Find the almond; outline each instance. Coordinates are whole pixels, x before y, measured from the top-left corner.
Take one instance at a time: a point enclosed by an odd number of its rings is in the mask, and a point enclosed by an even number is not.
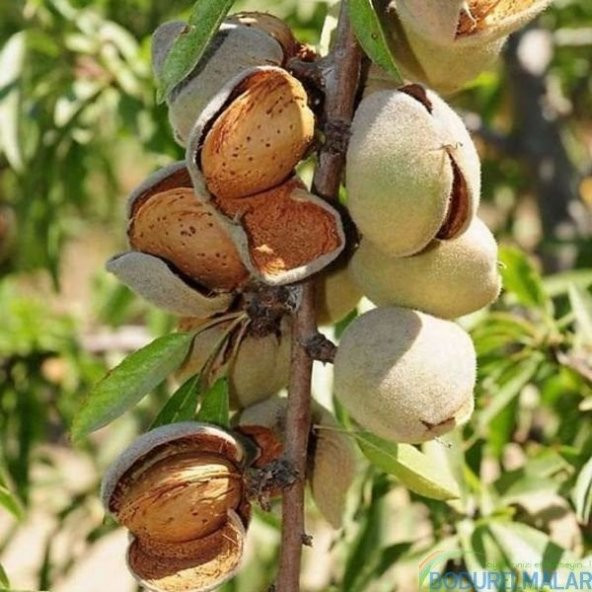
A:
[[[285,71],[277,68],[256,73],[244,80],[236,90],[237,96],[227,105],[222,113],[215,121],[204,139],[201,154],[201,168],[209,191],[220,199],[232,199],[261,193],[274,187],[286,179],[303,156],[313,140],[315,123],[313,114],[307,104],[307,95],[301,83]]]

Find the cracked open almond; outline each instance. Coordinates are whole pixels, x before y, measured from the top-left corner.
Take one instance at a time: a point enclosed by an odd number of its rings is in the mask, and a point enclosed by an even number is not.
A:
[[[253,67],[269,65],[280,66],[284,63],[284,50],[276,39],[261,29],[230,22],[226,22],[220,28],[200,61],[186,78],[174,88],[166,99],[169,107],[169,118],[178,142],[184,145],[196,120],[206,106],[230,80],[240,73]],[[178,21],[161,25],[154,34],[152,49],[153,68],[157,79],[161,74],[163,66],[174,41],[187,27],[186,23]]]
[[[311,416],[313,426],[309,441],[309,454],[307,466],[307,480],[310,485],[313,499],[320,512],[335,529],[341,526],[347,494],[355,477],[356,466],[355,449],[351,437],[339,430],[340,426],[331,413],[316,401],[312,401]],[[242,410],[238,418],[237,430],[253,438],[260,448],[260,457],[256,466],[263,466],[264,461],[268,463],[278,459],[281,455],[286,436],[285,432],[287,408],[287,398],[273,397]],[[272,495],[279,492],[271,491]]]
[[[229,200],[215,200],[215,206],[228,220],[236,222],[230,227],[230,232],[238,245],[248,268],[265,282],[273,285],[289,283],[300,280],[323,268],[339,255],[345,243],[340,215],[330,205],[308,192],[303,184],[297,177],[293,177],[279,186],[254,196]]]
[[[185,169],[180,168],[177,174],[160,179],[146,187],[145,191],[137,192],[130,205],[129,241],[133,249],[163,259],[192,281],[211,291],[231,291],[242,285],[249,277],[232,240],[212,210],[196,197]]]
[[[102,496],[105,507],[133,536],[128,555],[128,564],[135,577],[150,589],[168,592],[192,590],[203,591],[219,585],[233,573],[242,553],[244,529],[249,519],[249,505],[246,497],[243,478],[245,455],[241,445],[231,434],[214,426],[192,422],[186,422],[161,427],[145,434],[135,441],[106,472],[102,486]]]
[[[474,217],[480,194],[480,162],[474,145],[462,121],[438,95],[417,85],[411,85],[396,91],[381,91],[366,97],[357,109],[352,126],[352,135],[347,156],[347,171],[348,207],[354,221],[364,237],[387,256],[407,256],[421,251],[435,238],[448,239],[456,237],[464,232]]]
[[[210,192],[220,199],[232,199],[261,193],[274,187],[286,179],[304,155],[313,140],[315,123],[314,116],[307,104],[307,95],[301,83],[285,71],[277,68],[256,72],[241,82],[234,91],[235,95],[216,118],[204,138],[201,153],[201,169]]]
[[[410,51],[397,52],[397,58],[407,78],[425,83],[439,92],[450,93],[458,90],[482,71],[491,66],[498,56],[509,34],[524,26],[550,4],[552,0],[446,0],[398,0],[391,2],[390,25],[396,37],[405,39]]]
[[[354,420],[365,429],[381,437],[395,442],[418,443],[432,439],[453,429],[468,420],[473,410],[473,391],[476,379],[476,353],[470,337],[455,323],[405,308],[386,307],[375,309],[359,317],[348,326],[341,339],[334,365],[335,395]]]

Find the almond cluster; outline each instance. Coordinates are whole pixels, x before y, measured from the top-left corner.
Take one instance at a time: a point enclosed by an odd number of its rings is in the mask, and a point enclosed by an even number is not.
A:
[[[373,65],[356,106],[346,158],[344,208],[338,209],[310,193],[295,168],[314,151],[320,125],[305,86],[287,69],[290,59],[312,59],[281,20],[262,13],[239,13],[226,19],[203,57],[166,98],[173,135],[185,149],[185,159],[157,171],[131,193],[127,208],[129,250],[111,259],[107,266],[121,281],[151,303],[179,317],[178,328],[194,335],[192,348],[176,376],[181,383],[197,373],[206,384],[227,375],[234,432],[194,421],[161,427],[142,436],[111,466],[102,483],[105,508],[132,533],[127,559],[132,572],[143,586],[156,592],[202,592],[218,587],[238,570],[250,516],[250,500],[281,493],[277,483],[253,493],[252,476],[279,465],[285,444],[286,400],[277,394],[289,383],[293,306],[272,314],[260,296],[294,284],[311,276],[315,277],[317,324],[332,324],[345,318],[365,295],[376,307],[352,321],[343,332],[334,361],[334,394],[356,426],[394,442],[422,443],[452,430],[471,418],[476,377],[476,354],[470,336],[453,320],[480,310],[494,303],[502,288],[495,237],[477,216],[481,190],[481,168],[478,153],[462,120],[438,93],[455,91],[489,65],[510,33],[540,12],[549,0],[392,0],[388,15],[399,63],[408,81],[395,83]],[[307,480],[319,511],[336,529],[341,523],[347,493],[356,473],[353,443],[328,410],[313,402]],[[174,41],[185,32],[186,23],[172,22],[160,26],[153,38],[153,70],[159,78]],[[341,212],[349,223],[346,236]]]

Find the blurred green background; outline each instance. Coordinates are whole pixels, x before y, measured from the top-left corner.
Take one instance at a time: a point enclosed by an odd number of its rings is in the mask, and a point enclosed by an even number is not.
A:
[[[151,32],[161,23],[191,8],[186,0],[3,0],[0,4],[0,565],[0,588],[63,591],[136,590],[124,567],[125,534],[105,519],[96,494],[102,469],[135,435],[146,428],[168,394],[164,386],[77,451],[69,445],[68,429],[74,409],[92,384],[126,354],[173,327],[172,319],[144,304],[103,271],[104,260],[125,247],[124,207],[126,194],[152,170],[182,156],[169,131],[165,107],[156,104],[149,60]],[[484,190],[481,214],[503,245],[504,295],[491,311],[464,320],[478,345],[480,379],[476,414],[463,435],[427,448],[462,481],[463,499],[451,505],[423,500],[362,464],[343,531],[334,534],[311,509],[315,549],[305,556],[305,590],[416,591],[418,562],[436,550],[458,550],[451,567],[474,567],[480,556],[503,565],[545,557],[587,558],[592,551],[590,517],[592,502],[592,181],[592,3],[586,0],[558,0],[535,24],[511,40],[499,65],[451,100],[474,133],[483,159]],[[252,531],[247,568],[225,591],[263,591],[272,582],[277,551],[277,516],[260,514]],[[286,19],[300,39],[316,45],[332,3],[319,0],[238,0],[234,8],[264,10]],[[327,401],[330,371],[319,372],[315,382],[318,396]]]

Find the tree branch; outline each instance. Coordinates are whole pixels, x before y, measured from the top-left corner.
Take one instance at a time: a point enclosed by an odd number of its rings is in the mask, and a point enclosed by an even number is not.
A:
[[[298,592],[302,551],[302,545],[310,542],[305,532],[304,515],[304,494],[308,441],[311,419],[310,403],[313,360],[306,349],[306,345],[317,332],[316,322],[314,284],[311,279],[303,284],[302,301],[294,320],[291,369],[286,426],[286,441],[285,458],[299,475],[296,482],[284,492],[282,512],[282,539],[277,586],[278,592]],[[324,116],[327,141],[320,151],[318,164],[313,181],[313,192],[329,201],[337,198],[345,161],[344,126],[348,130],[353,114],[355,97],[357,92],[362,54],[348,19],[348,2],[343,0],[335,42],[328,63],[323,66],[325,95]]]

